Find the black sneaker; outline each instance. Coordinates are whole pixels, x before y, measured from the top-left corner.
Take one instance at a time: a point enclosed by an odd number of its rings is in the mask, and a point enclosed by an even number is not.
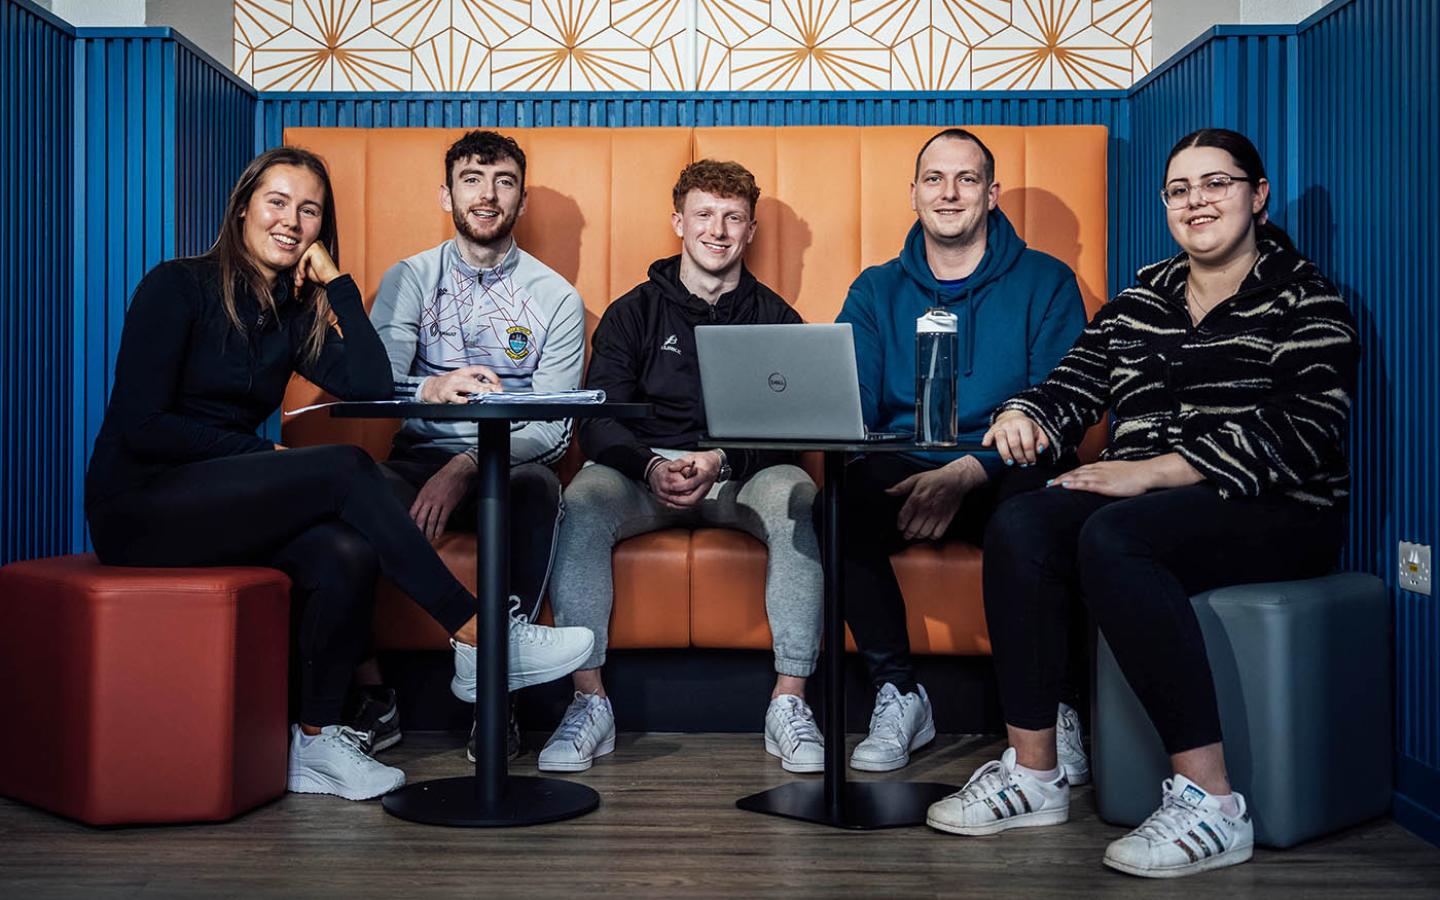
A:
[[[515,713],[514,703],[512,699],[507,735],[507,760],[514,761],[523,751],[523,745]],[[471,733],[467,744],[466,755],[468,761],[474,764],[476,743],[475,738],[475,727],[472,721]]]
[[[372,755],[390,748],[401,740],[396,692],[390,688],[382,686],[364,686],[359,689],[358,698],[349,719],[350,724],[364,739],[365,751]]]

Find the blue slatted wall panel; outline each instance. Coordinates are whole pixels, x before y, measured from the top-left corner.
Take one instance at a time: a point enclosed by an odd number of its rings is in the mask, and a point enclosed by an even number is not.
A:
[[[101,423],[113,373],[125,310],[131,291],[148,269],[174,253],[174,190],[164,177],[173,167],[173,103],[166,103],[175,79],[174,44],[160,37],[114,38],[90,29],[80,29],[81,47],[77,59],[77,76],[83,78],[84,138],[76,150],[76,163],[84,179],[76,222],[76,246],[83,249],[85,261],[75,292],[77,326],[74,336],[77,438],[88,454]],[[83,469],[74,473],[71,501],[78,517],[83,500]]]
[[[73,453],[69,415],[71,388],[69,343],[73,257],[69,226],[74,194],[72,152],[75,136],[73,65],[74,30],[33,6],[0,2],[0,195],[5,197],[0,226],[0,563],[69,551],[73,512],[67,501]]]
[[[1440,365],[1436,364],[1440,335],[1440,281],[1434,260],[1440,234],[1429,199],[1440,176],[1440,99],[1437,95],[1440,16],[1434,4],[1384,0],[1360,0],[1321,14],[1301,31],[1297,74],[1305,89],[1299,118],[1303,137],[1301,191],[1296,204],[1299,241],[1343,288],[1357,315],[1365,348],[1360,392],[1351,438],[1356,487],[1347,555],[1352,566],[1383,575],[1394,596],[1396,634],[1397,816],[1435,839],[1440,836],[1440,594],[1424,597],[1396,589],[1396,541],[1404,539],[1436,545],[1440,532]]]
[[[1284,226],[1295,139],[1292,114],[1291,83],[1287,76],[1293,33],[1238,34],[1228,27],[1219,36],[1194,44],[1193,49],[1138,83],[1130,99],[1130,141],[1124,146],[1123,177],[1112,189],[1112,218],[1118,219],[1118,239],[1109,247],[1118,279],[1111,282],[1114,291],[1130,284],[1138,267],[1174,254],[1178,249],[1168,234],[1159,195],[1166,157],[1178,138],[1202,127],[1227,127],[1243,132],[1255,142],[1264,160],[1272,185],[1271,216]]]
[[[230,190],[254,154],[255,100],[253,92],[233,75],[183,43],[177,47],[175,162],[175,254],[180,256],[202,254],[213,244]]]
[[[213,240],[228,191],[252,153],[254,142],[254,95],[243,83],[164,29],[78,29],[77,77],[83,78],[84,136],[77,149],[85,213],[76,216],[76,245],[85,248],[85,264],[75,292],[74,370],[77,385],[74,434],[83,451],[71,477],[70,503],[77,521],[74,544],[83,547],[83,464],[103,419],[128,300],[143,274],[164,259],[203,252]]]

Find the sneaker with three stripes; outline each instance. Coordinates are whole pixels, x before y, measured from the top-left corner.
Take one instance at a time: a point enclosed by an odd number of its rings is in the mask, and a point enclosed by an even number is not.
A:
[[[1237,809],[1234,815],[1227,814],[1221,801],[1180,774],[1164,781],[1161,806],[1137,828],[1108,846],[1103,861],[1106,866],[1134,875],[1153,878],[1171,878],[1242,863],[1250,859],[1253,852],[1253,825],[1243,796],[1237,792],[1233,794]]]
[[[1061,824],[1068,820],[1070,788],[1063,770],[1054,782],[1047,783],[1017,769],[1015,748],[1007,748],[1000,760],[987,763],[974,773],[963,789],[929,806],[926,824],[940,831],[964,835],[989,835],[1013,828]]]

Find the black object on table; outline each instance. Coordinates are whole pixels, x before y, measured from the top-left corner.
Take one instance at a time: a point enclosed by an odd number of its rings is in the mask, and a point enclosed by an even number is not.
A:
[[[618,403],[480,403],[460,404],[349,402],[329,406],[331,416],[346,418],[405,418],[476,422],[478,429],[477,490],[477,693],[474,707],[476,744],[474,776],[451,777],[408,785],[383,797],[384,810],[401,818],[427,824],[478,827],[498,827],[537,824],[573,818],[598,808],[600,796],[588,786],[551,778],[507,774],[508,670],[510,429],[512,421],[554,420],[572,418],[642,418],[652,414],[650,404]]]
[[[845,596],[842,574],[843,549],[839,522],[846,460],[859,454],[932,451],[973,452],[983,449],[976,443],[939,448],[918,446],[912,442],[869,442],[778,440],[705,439],[700,442],[701,447],[822,452],[824,463],[824,482],[821,495],[823,527],[820,537],[823,560],[824,602],[823,640],[825,655],[822,713],[826,733],[823,782],[797,781],[739,799],[735,805],[744,810],[857,830],[867,830],[924,824],[929,805],[955,791],[957,787],[943,783],[887,781],[846,782],[845,694],[843,681]]]

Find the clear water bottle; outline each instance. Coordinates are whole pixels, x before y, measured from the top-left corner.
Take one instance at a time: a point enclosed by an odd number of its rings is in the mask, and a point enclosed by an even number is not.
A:
[[[958,352],[958,320],[954,314],[940,308],[931,308],[916,321],[916,443],[925,446],[953,446],[958,442],[956,357]]]

